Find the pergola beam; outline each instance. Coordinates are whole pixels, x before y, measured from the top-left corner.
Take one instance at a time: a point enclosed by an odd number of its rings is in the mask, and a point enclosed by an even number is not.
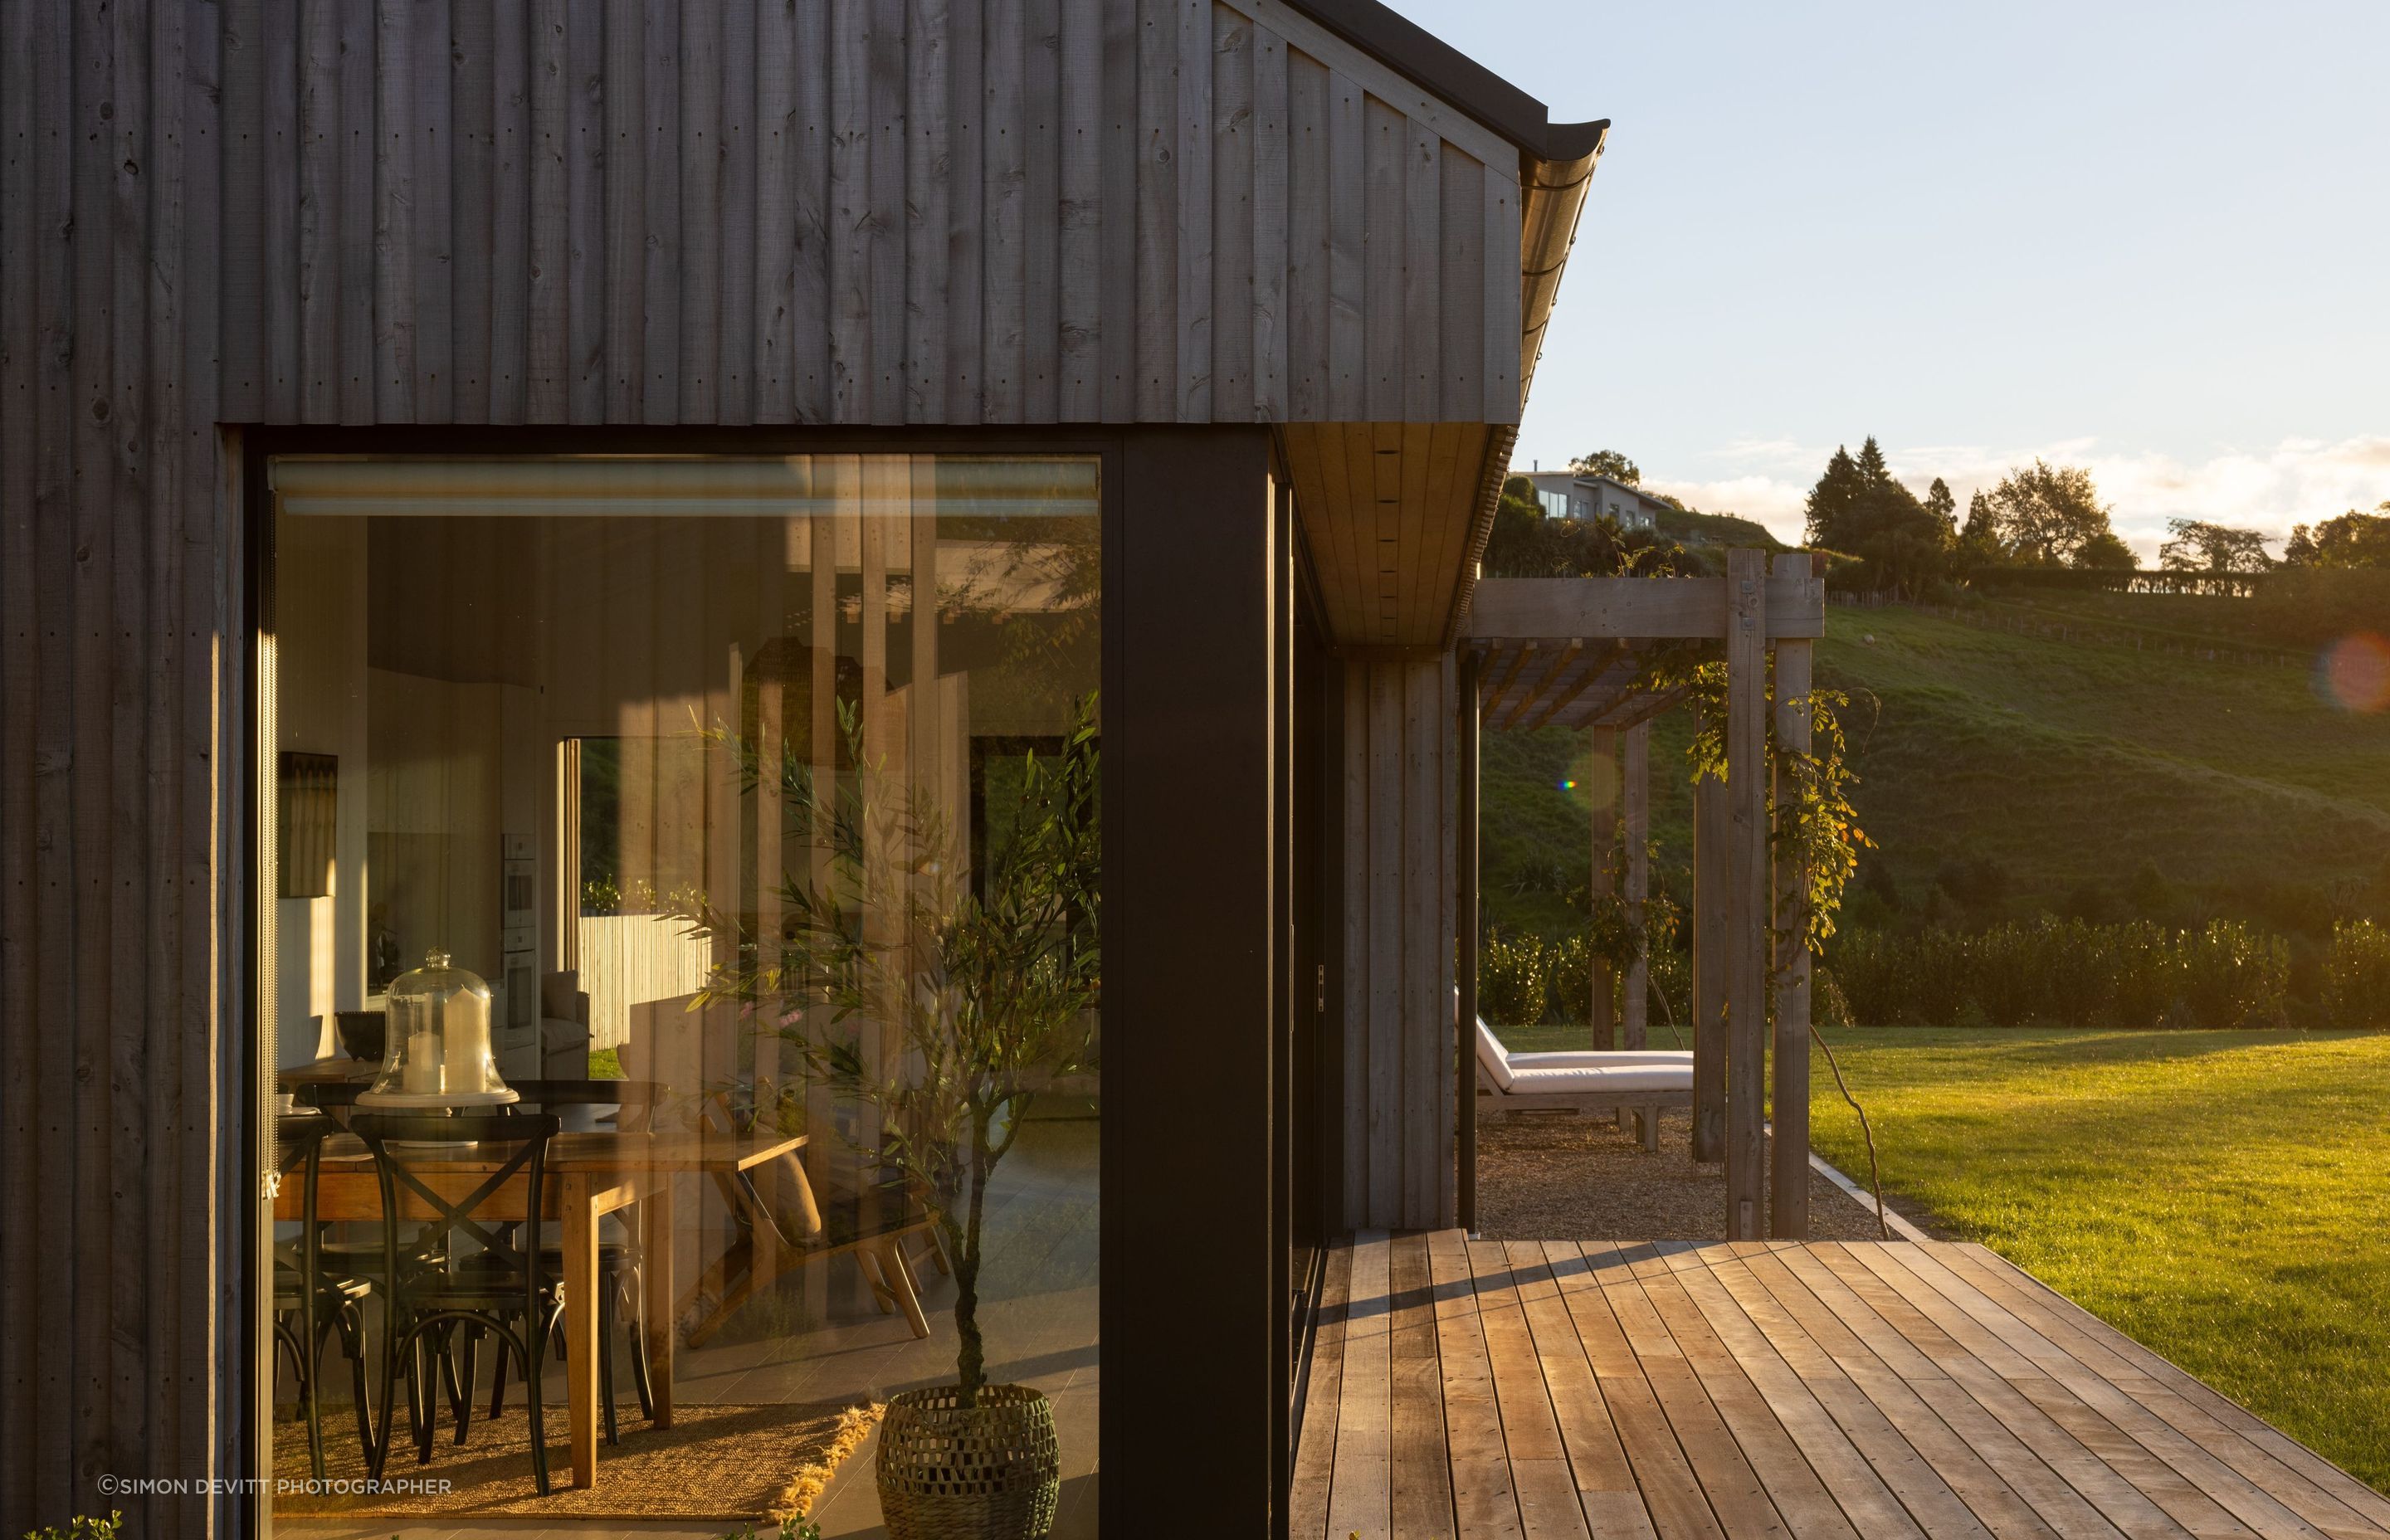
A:
[[[1474,588],[1466,636],[1478,641],[1543,640],[1563,637],[1613,638],[1640,641],[1721,639],[1729,637],[1728,584],[1713,578],[1484,579]],[[1764,639],[1815,638],[1824,634],[1823,587],[1789,571],[1774,579],[1762,572]],[[1752,552],[1751,560],[1764,564],[1767,553]]]
[[[1689,687],[1678,686],[1664,691],[1633,693],[1603,712],[1597,720],[1602,725],[1625,729],[1642,726],[1682,701],[1689,693]]]
[[[1502,721],[1495,725],[1505,730],[1516,726],[1526,711],[1564,674],[1570,664],[1583,652],[1583,641],[1572,638],[1564,648],[1552,654],[1552,661],[1532,683],[1510,691],[1511,702]]]
[[[1565,726],[1585,726],[1592,724],[1629,696],[1638,673],[1638,660],[1632,652],[1622,649],[1605,660],[1597,661],[1528,725],[1538,727],[1555,724]],[[1595,697],[1590,705],[1584,699],[1589,693]]]
[[[1540,641],[1531,639],[1523,646],[1510,652],[1498,677],[1495,680],[1486,693],[1491,698],[1498,700],[1505,693],[1528,660],[1540,648]]]
[[[1602,678],[1613,665],[1617,656],[1626,650],[1621,643],[1606,650],[1608,656],[1598,656],[1589,660],[1575,681],[1550,699],[1528,727],[1532,729],[1546,725]]]

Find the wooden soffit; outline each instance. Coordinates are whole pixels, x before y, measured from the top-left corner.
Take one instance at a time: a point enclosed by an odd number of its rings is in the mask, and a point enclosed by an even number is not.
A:
[[[1285,463],[1328,631],[1336,645],[1350,648],[1441,649],[1458,593],[1492,428],[1483,423],[1288,423],[1281,429]]]

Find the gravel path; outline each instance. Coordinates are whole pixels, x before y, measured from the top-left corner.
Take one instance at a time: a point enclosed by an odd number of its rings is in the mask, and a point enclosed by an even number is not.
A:
[[[1722,1165],[1696,1165],[1690,1159],[1690,1113],[1673,1110],[1663,1115],[1659,1153],[1651,1155],[1607,1118],[1523,1115],[1483,1122],[1478,1126],[1477,1216],[1480,1234],[1490,1239],[1718,1239],[1724,1236],[1725,1184]],[[1811,1173],[1811,1238],[1820,1239],[1879,1239],[1875,1214],[1815,1171]]]

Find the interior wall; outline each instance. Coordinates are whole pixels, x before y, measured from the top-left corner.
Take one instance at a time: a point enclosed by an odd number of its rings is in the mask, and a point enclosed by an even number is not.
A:
[[[366,991],[367,946],[367,712],[364,684],[366,651],[366,542],[359,523],[294,520],[283,532],[276,557],[284,579],[276,616],[279,732],[283,750],[337,756],[335,857],[328,896],[277,899],[278,968],[271,985],[276,995],[277,1058],[284,1067],[307,1061],[334,1051],[334,1011],[359,1007]]]
[[[1342,1055],[1344,1112],[1343,1227],[1445,1227],[1456,1223],[1455,849],[1457,665],[1450,654],[1426,661],[1347,661],[1343,668],[1343,892]]]

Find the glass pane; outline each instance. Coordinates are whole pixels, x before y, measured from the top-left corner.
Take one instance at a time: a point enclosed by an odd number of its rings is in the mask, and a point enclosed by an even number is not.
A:
[[[1099,547],[1098,463],[1091,458],[898,456],[276,458],[273,623],[261,647],[283,775],[263,802],[284,857],[259,896],[272,940],[264,1027],[285,1093],[276,1243],[277,1525],[331,1524],[353,1495],[309,1488],[315,1436],[334,1489],[368,1472],[350,1350],[377,1407],[395,1342],[388,1479],[432,1485],[404,1495],[418,1529],[586,1511],[706,1524],[771,1511],[818,1466],[824,1534],[864,1533],[880,1522],[871,1419],[899,1392],[970,1384],[974,1422],[1052,1417],[1059,1534],[1094,1533],[1098,1355]],[[556,1491],[572,1491],[576,1427],[595,1428],[594,1496],[537,1496],[524,1370],[532,1369]],[[310,1418],[299,1364],[311,1314],[325,1334]],[[610,1388],[616,1444],[604,1443],[605,1386],[574,1396],[573,1354]],[[536,1149],[544,1185],[482,1179]],[[553,1342],[531,1322],[561,1310]],[[418,1462],[413,1424],[436,1428]],[[398,1198],[385,1215],[377,1162]]]

